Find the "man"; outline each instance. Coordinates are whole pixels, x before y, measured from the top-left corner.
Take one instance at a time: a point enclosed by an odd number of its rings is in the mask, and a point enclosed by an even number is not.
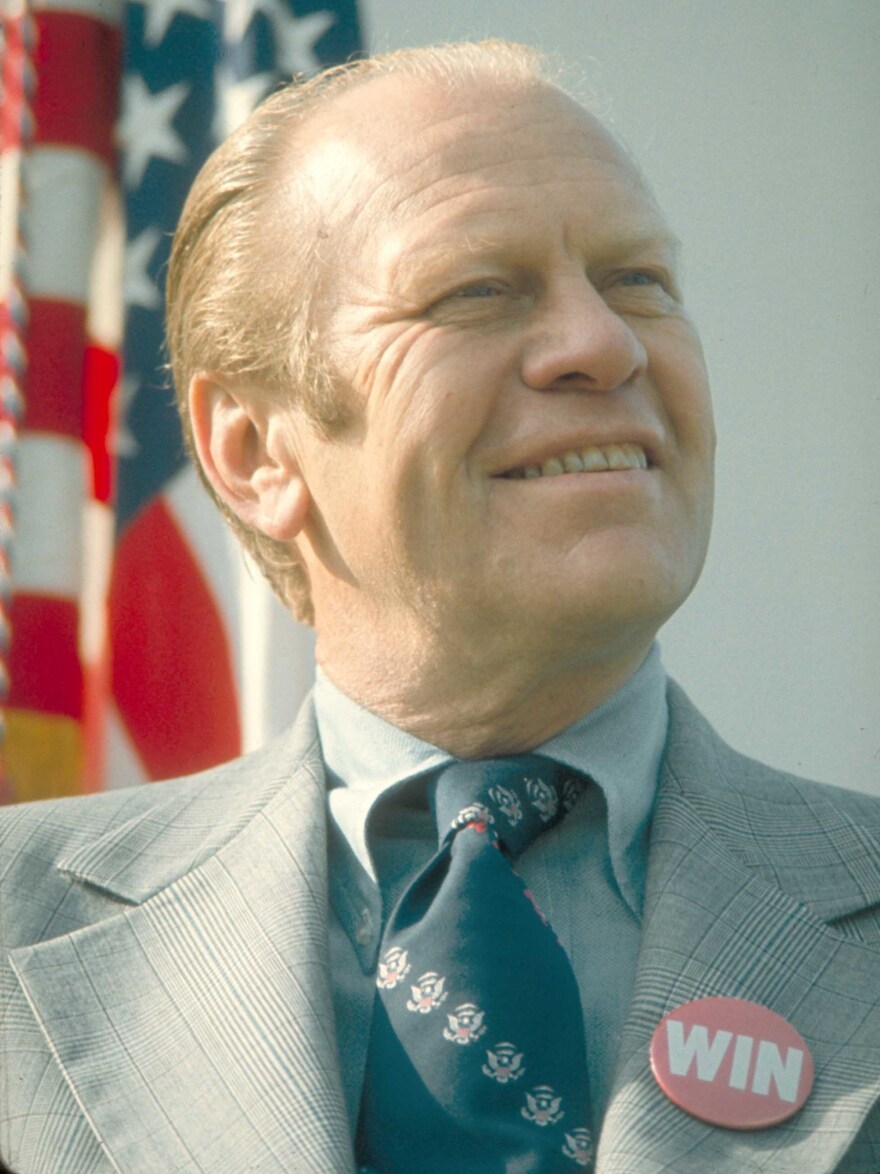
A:
[[[676,242],[637,168],[598,122],[544,78],[530,51],[493,43],[398,54],[331,73],[272,99],[208,162],[183,215],[169,275],[169,337],[176,382],[204,480],[293,611],[315,622],[319,675],[314,698],[288,737],[255,755],[189,780],[6,812],[1,823],[5,965],[0,1151],[17,1171],[418,1171],[579,1169],[621,1174],[752,1171],[875,1174],[880,1167],[880,1017],[876,1004],[880,932],[880,809],[875,801],[786,776],[731,752],[663,674],[653,637],[695,585],[710,529],[714,433],[701,345],[682,305]],[[651,1042],[666,1015],[724,998],[796,1030],[802,1049],[703,1024],[681,1044],[721,1103],[714,1117],[676,1093]],[[749,1066],[752,1044],[774,1057],[777,1092],[798,1065],[788,1107],[777,1121],[733,1120],[733,1107],[769,1095]],[[500,781],[442,814],[451,779]],[[511,831],[524,809],[548,830],[522,847]],[[496,1008],[510,1004],[524,1039],[497,1028]],[[722,1088],[715,1077],[728,1042],[737,1051]],[[500,1001],[465,999],[471,980]],[[475,888],[481,868],[496,888]],[[540,1074],[557,1063],[558,1086]]]

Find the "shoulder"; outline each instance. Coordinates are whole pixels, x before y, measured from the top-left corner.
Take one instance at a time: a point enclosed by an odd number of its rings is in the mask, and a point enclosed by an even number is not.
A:
[[[822,919],[835,919],[880,903],[880,798],[809,779],[774,768],[731,749],[698,712],[678,686],[669,685],[670,725],[657,810],[675,808],[691,821],[698,820],[709,842],[722,848],[744,868],[808,904]]]
[[[191,776],[92,795],[22,804],[0,809],[0,943],[6,949],[70,931],[119,909],[120,902],[137,903],[155,888],[208,858],[242,829],[285,787],[295,797],[304,786],[322,784],[321,759],[309,706],[293,726],[279,738],[251,754]]]
[[[58,859],[128,825],[134,826],[152,817],[163,822],[197,820],[205,833],[213,823],[225,821],[259,784],[264,775],[263,761],[268,753],[264,750],[190,776],[89,795],[25,803],[0,810],[0,857],[7,865],[36,841],[44,863]],[[5,876],[6,868],[0,865],[0,881]]]
[[[26,849],[32,840],[39,839],[43,852],[51,856],[75,849],[135,818],[163,806],[173,799],[183,800],[185,794],[199,791],[200,775],[89,795],[35,801],[0,808],[0,881],[19,852]]]
[[[784,815],[786,808],[833,807],[866,821],[866,825],[880,832],[880,797],[796,775],[769,765],[739,752],[726,743],[675,682],[670,680],[668,688],[670,723],[665,764],[676,781],[689,790],[694,787],[711,793],[713,802],[726,799],[733,803],[759,803]]]

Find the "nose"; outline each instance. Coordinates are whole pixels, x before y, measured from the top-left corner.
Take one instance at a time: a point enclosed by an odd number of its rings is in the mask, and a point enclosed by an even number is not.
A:
[[[644,371],[648,358],[643,345],[626,320],[616,313],[587,279],[583,277],[569,279],[556,290],[549,291],[540,299],[524,351],[521,366],[522,377],[526,385],[536,390],[570,389],[608,392],[622,386]]]

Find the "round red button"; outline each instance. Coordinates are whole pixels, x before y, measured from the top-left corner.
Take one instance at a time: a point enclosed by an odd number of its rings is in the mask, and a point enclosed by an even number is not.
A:
[[[730,1129],[751,1130],[766,1128],[786,1120],[800,1109],[812,1090],[814,1074],[813,1059],[801,1035],[786,1019],[760,1004],[736,998],[710,997],[683,1004],[667,1015],[658,1026],[651,1040],[650,1057],[653,1073],[662,1091],[679,1107],[703,1121]]]

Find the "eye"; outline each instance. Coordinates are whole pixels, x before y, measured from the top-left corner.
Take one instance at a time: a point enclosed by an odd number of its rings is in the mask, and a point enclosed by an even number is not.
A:
[[[634,270],[622,273],[618,279],[618,283],[625,286],[641,286],[664,285],[660,275],[650,270]]]
[[[666,267],[623,269],[609,275],[604,290],[604,297],[633,313],[671,310],[679,304],[680,295],[671,272]]]
[[[505,292],[503,287],[498,281],[477,281],[455,291],[451,296],[458,299],[464,299],[473,298],[477,299],[490,298],[501,295]]]
[[[426,311],[434,321],[457,327],[479,327],[498,326],[510,320],[529,304],[528,292],[514,274],[508,278],[503,276],[467,279],[457,286],[450,284],[448,291],[434,301]]]

